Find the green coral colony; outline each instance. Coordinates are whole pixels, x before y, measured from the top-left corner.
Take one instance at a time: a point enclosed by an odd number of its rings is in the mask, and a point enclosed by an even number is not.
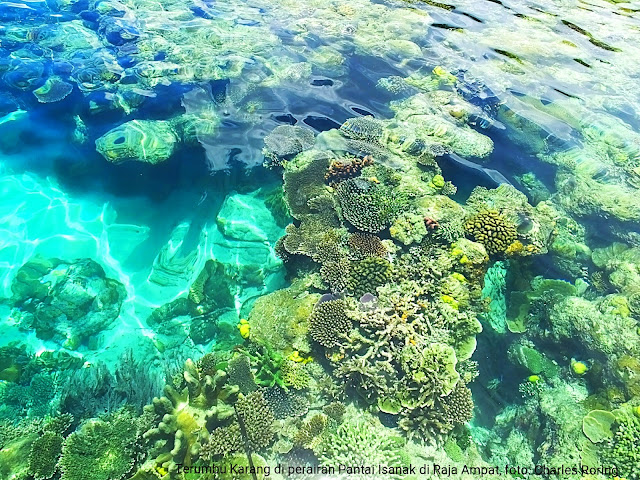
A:
[[[540,120],[498,103],[485,111],[470,99],[463,72],[439,66],[409,68],[425,52],[411,32],[430,27],[428,8],[454,9],[436,2],[286,2],[276,7],[260,0],[237,21],[208,13],[207,1],[190,9],[178,2],[97,2],[83,19],[103,15],[98,31],[124,49],[135,38],[139,63],[130,68],[105,47],[97,33],[78,20],[53,24],[36,31],[9,29],[10,42],[37,40],[55,59],[58,73],[47,77],[37,60],[0,62],[3,81],[47,106],[83,94],[91,115],[119,112],[125,120],[95,136],[95,149],[113,169],[133,160],[158,169],[178,153],[202,145],[213,171],[231,166],[211,148],[229,115],[246,124],[259,122],[260,92],[277,87],[286,88],[319,75],[345,79],[349,53],[384,59],[405,75],[382,76],[374,86],[390,101],[385,115],[358,115],[320,131],[302,125],[280,125],[263,134],[260,159],[280,183],[259,199],[244,191],[226,199],[214,228],[252,248],[265,266],[215,258],[177,260],[167,248],[154,265],[155,281],[171,287],[170,272],[188,277],[188,286],[170,301],[154,303],[140,323],[166,366],[166,374],[155,375],[130,350],[112,368],[86,360],[80,353],[99,349],[98,334],[114,327],[133,296],[129,285],[95,260],[35,255],[14,270],[10,282],[10,298],[1,300],[20,331],[59,349],[34,352],[18,341],[0,347],[0,480],[152,480],[295,478],[490,478],[532,478],[598,480],[640,480],[640,204],[640,134],[622,121],[592,115],[574,96],[543,104],[524,94],[519,102],[534,105]],[[516,187],[484,168],[497,149],[495,131],[483,124],[501,125],[502,139],[520,146],[554,171],[555,193],[531,170],[517,174]],[[182,96],[184,113],[137,119],[135,115],[155,89],[175,83],[195,86]],[[556,149],[543,122],[555,114],[582,136],[578,146]],[[236,222],[258,203],[266,207],[280,239],[270,245],[258,222]],[[292,56],[278,56],[282,41],[257,16],[262,7],[289,31]],[[495,48],[505,78],[523,74],[528,59]],[[612,55],[618,50],[573,23],[563,23],[575,36]],[[239,301],[240,286],[266,285],[266,276],[286,273],[286,281]],[[242,88],[217,97],[211,82],[245,78]],[[452,160],[493,181],[476,181],[450,174]],[[128,18],[136,8],[148,16],[144,34]],[[74,140],[86,144],[87,126],[78,114]],[[323,36],[310,51],[301,40],[317,33]],[[94,58],[78,69],[78,57]],[[568,40],[558,48],[579,50]],[[101,51],[101,61],[87,52]]]

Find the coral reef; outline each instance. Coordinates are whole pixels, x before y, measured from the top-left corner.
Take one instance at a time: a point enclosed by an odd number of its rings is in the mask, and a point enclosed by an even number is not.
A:
[[[145,407],[146,413],[155,417],[155,425],[144,433],[143,437],[153,443],[152,454],[155,458],[154,463],[169,472],[176,471],[178,464],[189,464],[197,458],[197,452],[202,442],[206,440],[207,433],[218,427],[227,427],[233,420],[235,416],[234,404],[238,397],[239,386],[227,384],[227,374],[222,370],[217,370],[212,374],[205,374],[189,359],[185,364],[185,369],[179,382],[176,386],[166,385],[164,397],[154,399],[152,405]]]
[[[294,285],[288,289],[283,289],[257,299],[252,309],[248,319],[251,330],[250,338],[258,344],[269,345],[273,348],[288,354],[295,350],[303,352],[310,352],[310,347],[307,335],[309,327],[309,318],[314,306],[321,296],[297,290]]]
[[[403,440],[385,432],[380,424],[367,417],[353,416],[339,426],[335,432],[328,433],[318,447],[320,464],[324,466],[334,466],[337,470],[338,465],[382,465],[388,467],[403,467],[406,458],[402,449],[403,445]],[[365,473],[354,473],[353,478],[369,478]],[[402,475],[393,475],[389,478],[400,478]]]
[[[394,194],[386,187],[367,179],[357,178],[341,182],[336,188],[336,195],[340,205],[342,216],[354,227],[365,232],[376,233],[388,227],[398,215],[406,202],[398,194]]]
[[[390,281],[392,274],[392,267],[390,262],[380,257],[369,257],[355,263],[351,269],[348,284],[348,288],[355,296],[359,297],[366,293],[375,293],[377,288]]]
[[[58,460],[62,452],[64,437],[54,432],[47,431],[32,444],[31,451],[29,455],[29,472],[37,480],[45,480],[54,476],[56,472]]]

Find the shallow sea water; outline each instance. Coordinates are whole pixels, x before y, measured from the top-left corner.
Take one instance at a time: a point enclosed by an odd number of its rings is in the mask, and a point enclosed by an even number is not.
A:
[[[0,3],[0,479],[268,478],[277,464],[309,468],[296,478],[445,478],[433,464],[450,466],[450,478],[481,478],[467,469],[496,466],[482,478],[640,478],[640,49],[640,2],[577,1],[350,1],[53,0]],[[327,166],[371,158],[374,166],[331,179]],[[376,465],[431,467],[421,472],[380,473]],[[219,466],[219,472],[188,475],[177,466]],[[498,233],[478,233],[488,211]],[[258,475],[229,467],[251,463]],[[372,471],[339,468],[373,465]],[[500,234],[509,239],[492,248]],[[380,227],[371,218],[384,215]]]

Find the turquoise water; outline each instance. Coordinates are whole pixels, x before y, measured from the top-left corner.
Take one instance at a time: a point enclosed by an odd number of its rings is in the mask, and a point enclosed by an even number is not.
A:
[[[108,480],[166,478],[479,478],[640,479],[640,169],[640,6],[635,2],[579,1],[527,2],[337,1],[54,1],[0,2],[0,479]]]

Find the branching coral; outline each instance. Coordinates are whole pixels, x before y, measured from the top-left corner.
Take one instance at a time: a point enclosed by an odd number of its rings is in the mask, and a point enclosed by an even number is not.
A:
[[[241,396],[236,403],[235,407],[239,420],[243,423],[249,445],[252,450],[259,450],[269,445],[273,440],[275,433],[273,427],[275,418],[271,409],[261,390],[258,390],[245,396]]]
[[[437,398],[447,396],[452,392],[460,378],[459,374],[455,368],[457,361],[454,349],[447,345],[439,343],[433,343],[422,350],[413,345],[409,345],[403,349],[401,356],[402,369],[410,380],[412,393],[410,399],[404,398],[406,392],[400,392],[401,402],[405,402],[405,406],[412,405],[423,407],[432,407]]]
[[[394,437],[385,432],[382,426],[366,415],[354,415],[337,428],[336,432],[331,432],[324,436],[323,440],[318,448],[320,463],[324,466],[355,465],[381,465],[389,467],[402,467],[404,458],[402,448],[404,443],[401,438]],[[370,478],[369,475],[355,473],[350,477],[359,479]],[[398,476],[392,475],[388,478],[399,478]]]
[[[615,412],[616,414],[616,421],[613,436],[608,442],[603,453],[603,457],[607,465],[615,465],[618,469],[619,477],[636,480],[640,477],[640,418],[637,413],[633,413],[631,408],[626,408]]]
[[[334,187],[342,181],[358,176],[363,168],[372,164],[374,160],[372,156],[368,155],[361,158],[355,157],[347,157],[331,161],[328,171],[325,175],[325,179],[330,186]]]
[[[53,432],[44,432],[44,434],[33,443],[29,457],[29,470],[36,480],[45,480],[53,477],[56,472],[57,463],[62,451],[64,439],[61,435]]]
[[[216,428],[210,434],[204,433],[202,440],[195,448],[201,458],[208,461],[235,453],[243,450],[246,442],[253,451],[261,450],[272,442],[274,435],[273,424],[275,419],[271,410],[261,391],[255,391],[245,396],[241,395],[235,403],[235,409],[236,415],[230,423]]]
[[[337,293],[345,291],[349,286],[351,267],[351,263],[347,258],[342,258],[337,260],[324,263],[320,269],[320,273],[323,280],[329,287],[330,291]]]

